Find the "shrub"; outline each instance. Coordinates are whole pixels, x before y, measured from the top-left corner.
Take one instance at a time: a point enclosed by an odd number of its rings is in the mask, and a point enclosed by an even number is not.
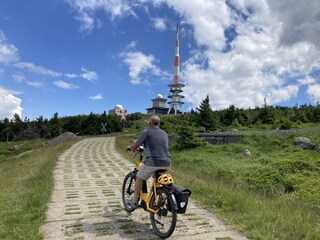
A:
[[[292,122],[288,119],[284,119],[286,120],[283,120],[279,127],[280,130],[286,130],[291,129],[292,125]]]
[[[176,140],[175,148],[178,150],[182,150],[191,149],[199,146],[202,144],[201,139],[197,136],[196,131],[197,130],[193,127],[188,125],[189,124],[185,124],[183,125],[179,125],[177,129],[178,138]]]

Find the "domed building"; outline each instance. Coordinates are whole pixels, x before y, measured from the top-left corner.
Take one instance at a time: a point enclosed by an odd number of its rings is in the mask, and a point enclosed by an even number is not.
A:
[[[152,107],[146,109],[148,115],[166,115],[168,112],[169,108],[166,107],[167,98],[165,100],[161,94],[157,94],[156,98],[152,99]],[[170,109],[172,110],[170,111],[174,113],[175,110],[174,109]]]
[[[115,107],[115,109],[123,110],[123,106],[119,104],[118,103]]]
[[[111,115],[115,115],[116,114],[118,110],[123,110],[123,106],[119,104],[115,105],[114,109],[109,110],[108,114]]]

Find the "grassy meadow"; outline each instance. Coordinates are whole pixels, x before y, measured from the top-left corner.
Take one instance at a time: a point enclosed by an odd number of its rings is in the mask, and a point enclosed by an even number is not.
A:
[[[216,213],[229,224],[252,239],[279,239],[283,240],[320,239],[320,153],[315,151],[301,149],[294,144],[294,137],[299,136],[309,137],[313,143],[320,145],[320,135],[318,131],[304,131],[306,132],[284,134],[246,133],[243,142],[237,144],[215,145],[206,144],[199,148],[186,151],[176,151],[171,148],[172,161],[173,165],[172,170],[176,183],[192,190],[192,197],[208,209]],[[117,142],[119,152],[123,151],[133,137],[118,137]],[[250,149],[252,157],[246,157],[241,153],[245,149]],[[131,158],[126,152],[126,158]]]
[[[68,149],[74,142],[70,142],[56,145],[42,145],[42,140],[35,141],[0,143],[0,239],[16,240],[19,239],[27,240],[42,239],[40,232],[40,227],[43,223],[45,219],[45,214],[47,207],[53,188],[53,171],[57,160],[64,150]],[[8,150],[8,148],[19,145],[18,150]]]
[[[171,148],[172,161],[173,165],[172,170],[176,183],[192,190],[192,196],[198,203],[217,214],[233,228],[238,229],[251,239],[267,240],[271,239],[292,240],[315,240],[320,239],[320,152],[299,149],[293,141],[296,136],[309,137],[313,143],[320,145],[320,137],[319,130],[311,131],[295,132],[287,134],[268,134],[260,132],[245,133],[244,141],[237,144],[215,145],[205,144],[201,147],[185,151],[177,151]],[[40,228],[44,221],[48,203],[53,189],[53,170],[60,155],[75,142],[71,142],[55,145],[43,145],[42,139],[37,141],[0,143],[0,239],[42,239]],[[123,135],[115,134],[117,149],[123,156],[132,161],[133,153],[123,151],[137,136],[138,129],[130,131]],[[241,153],[245,149],[250,149],[252,157],[246,157]],[[15,151],[8,148],[19,145]]]

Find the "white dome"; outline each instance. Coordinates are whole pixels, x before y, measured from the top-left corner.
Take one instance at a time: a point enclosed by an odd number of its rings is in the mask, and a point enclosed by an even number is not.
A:
[[[115,107],[115,109],[123,110],[123,106],[119,104],[118,103]]]
[[[163,96],[161,94],[157,94],[157,98],[163,99]]]

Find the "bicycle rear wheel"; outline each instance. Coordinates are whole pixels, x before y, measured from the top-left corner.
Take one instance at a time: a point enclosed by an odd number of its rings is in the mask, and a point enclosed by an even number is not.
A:
[[[128,201],[132,200],[134,192],[134,188],[136,180],[136,174],[132,172],[129,172],[125,177],[123,181],[122,188],[122,199],[123,205],[126,211],[129,212],[131,212],[135,209],[133,209],[129,206],[128,205]]]
[[[162,238],[168,238],[173,232],[175,228],[177,219],[177,210],[175,210],[175,200],[173,196],[163,188],[158,188],[157,191],[158,200],[158,204],[156,204],[154,195],[152,195],[150,202],[150,207],[154,209],[159,209],[158,213],[150,213],[151,224],[152,224],[153,229],[158,236]]]

